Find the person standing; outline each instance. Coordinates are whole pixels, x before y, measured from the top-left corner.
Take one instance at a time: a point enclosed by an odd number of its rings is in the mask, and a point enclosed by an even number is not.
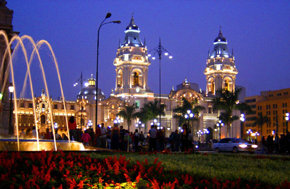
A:
[[[120,135],[120,131],[117,124],[114,124],[114,127],[112,128],[111,137],[111,149],[117,150],[118,148],[119,150],[119,143]]]
[[[75,138],[76,132],[76,126],[77,128],[76,123],[74,116],[71,116],[69,119],[68,125],[70,133],[70,138],[71,140],[75,140],[76,136]]]
[[[149,131],[150,138],[149,139],[149,151],[156,151],[156,143],[157,131],[155,127],[155,125],[152,125],[151,129]]]
[[[134,148],[135,152],[136,152],[140,151],[138,150],[139,142],[139,136],[138,129],[135,129],[134,136]]]
[[[81,139],[85,146],[88,146],[90,141],[91,141],[91,137],[86,130],[82,135]]]

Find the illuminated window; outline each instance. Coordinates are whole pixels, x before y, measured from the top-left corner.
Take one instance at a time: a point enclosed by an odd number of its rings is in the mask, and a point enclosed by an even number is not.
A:
[[[138,72],[134,72],[133,80],[133,84],[134,88],[135,86],[139,86],[139,73]]]
[[[122,87],[122,83],[123,75],[122,70],[120,70],[118,71],[117,80],[117,87]]]
[[[210,78],[208,82],[208,92],[214,94],[215,90],[215,88],[214,79],[212,78]]]

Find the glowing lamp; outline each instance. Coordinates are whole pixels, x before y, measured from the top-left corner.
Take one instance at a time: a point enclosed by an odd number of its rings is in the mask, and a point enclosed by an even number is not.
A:
[[[14,92],[14,87],[11,83],[8,88],[9,92],[12,93]]]

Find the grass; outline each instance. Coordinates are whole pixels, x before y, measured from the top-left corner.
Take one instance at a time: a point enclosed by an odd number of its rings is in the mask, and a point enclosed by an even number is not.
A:
[[[91,157],[96,158],[103,158],[114,155],[118,156],[122,155],[133,161],[143,161],[147,159],[149,163],[153,163],[156,157],[160,161],[165,168],[163,170],[170,170],[192,174],[196,179],[209,178],[216,178],[222,180],[232,180],[239,179],[246,181],[255,181],[275,186],[282,183],[284,180],[290,181],[290,156],[265,156],[250,154],[146,154],[124,153],[115,153],[111,154],[101,153],[90,153]]]

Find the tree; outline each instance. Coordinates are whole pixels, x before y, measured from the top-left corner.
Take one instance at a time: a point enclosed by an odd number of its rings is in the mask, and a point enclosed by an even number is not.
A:
[[[260,134],[261,134],[262,137],[263,134],[262,132],[263,126],[265,123],[269,123],[270,121],[270,120],[267,116],[263,116],[262,113],[259,113],[257,117],[255,117],[254,125],[258,125]]]
[[[132,119],[136,118],[136,112],[135,114],[136,108],[136,106],[134,105],[130,106],[124,106],[126,107],[117,114],[117,115],[123,118],[127,121],[128,129],[129,133],[130,132],[130,128],[131,122]]]
[[[180,106],[174,109],[173,112],[175,112],[174,118],[177,118],[178,120],[179,125],[183,125],[187,121],[191,120],[194,121],[198,121],[199,114],[202,110],[206,109],[202,106],[196,105],[197,104],[197,100],[193,101],[194,102],[190,102],[185,98],[181,99],[183,100],[182,106]],[[188,110],[189,110],[195,115],[191,118],[192,117],[185,118],[185,113],[186,115]]]
[[[235,120],[239,119],[239,117],[235,115],[233,115],[233,111],[236,110],[244,111],[248,112],[251,111],[250,108],[247,104],[243,103],[239,103],[238,97],[241,90],[242,89],[237,89],[233,92],[231,92],[227,90],[219,90],[218,89],[216,98],[213,99],[213,103],[214,109],[221,110],[221,112],[219,118],[224,124],[225,124],[226,128],[227,137],[229,137],[230,127],[231,129],[232,124]]]
[[[154,102],[149,102],[145,104],[144,105],[141,109],[140,111],[135,114],[139,119],[139,120],[145,124],[145,131],[147,131],[147,124],[146,124],[148,121],[158,117],[160,115],[165,115],[165,105],[163,104],[162,103],[160,107],[159,105],[159,101],[155,100]]]

